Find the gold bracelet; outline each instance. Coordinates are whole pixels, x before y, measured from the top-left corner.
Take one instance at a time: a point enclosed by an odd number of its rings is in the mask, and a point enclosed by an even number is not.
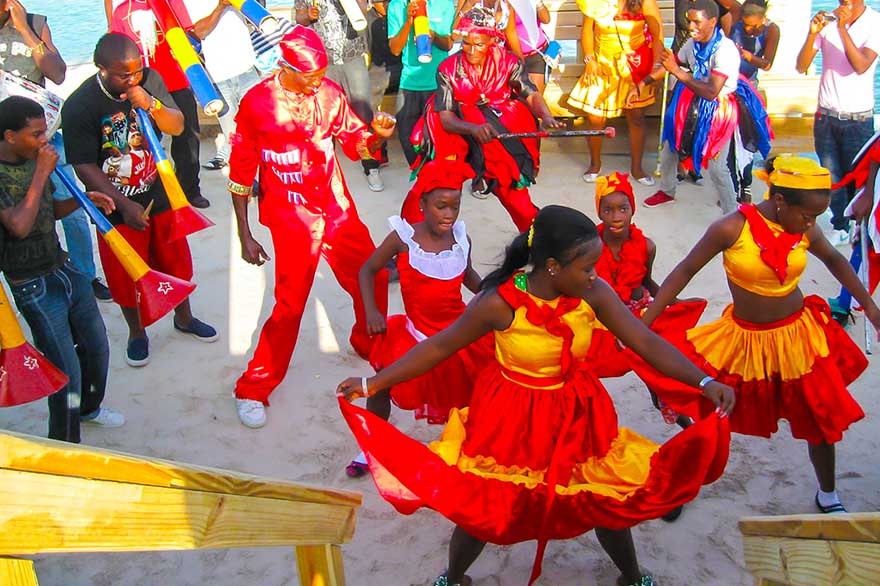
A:
[[[46,45],[45,41],[40,41],[38,44],[33,47],[30,48],[32,54],[35,53],[39,55],[44,55],[45,53],[45,49]]]

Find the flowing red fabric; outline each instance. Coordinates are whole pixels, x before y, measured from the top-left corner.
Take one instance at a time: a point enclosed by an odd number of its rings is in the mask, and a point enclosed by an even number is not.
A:
[[[613,253],[603,240],[603,248],[600,258],[595,266],[597,274],[610,285],[625,304],[630,301],[633,291],[637,289],[642,285],[647,274],[647,263],[648,259],[647,240],[642,232],[634,223],[629,226],[629,237],[623,244],[619,252],[619,257],[615,258]],[[597,228],[601,239],[605,228],[604,224],[599,224]]]
[[[385,333],[376,337],[369,358],[371,366],[378,371],[386,367],[401,357],[420,341],[409,329],[409,323],[425,336],[431,336],[446,328],[460,316],[465,307],[461,294],[464,272],[457,278],[445,280],[428,277],[410,266],[408,253],[401,253],[397,256],[401,291],[406,315],[392,315],[387,320]],[[417,420],[424,418],[431,424],[446,423],[450,409],[469,405],[474,384],[480,371],[492,358],[494,343],[491,335],[487,335],[452,355],[435,368],[419,376],[392,387],[391,398],[400,409],[412,410]]]
[[[796,380],[783,381],[777,374],[764,379],[744,381],[740,375],[719,371],[697,352],[687,337],[687,331],[666,332],[664,337],[681,351],[699,368],[719,381],[734,388],[737,396],[737,403],[729,419],[731,431],[752,436],[769,437],[778,431],[778,419],[789,420],[793,438],[805,440],[812,444],[837,443],[848,426],[864,417],[864,412],[846,389],[869,366],[866,357],[841,326],[831,318],[827,301],[817,296],[805,296],[803,311],[813,313],[822,324],[830,352],[826,357],[816,357],[810,372]],[[676,382],[654,371],[656,376],[640,375],[646,384],[669,389],[675,386]],[[766,324],[741,324],[752,329],[768,330],[786,325],[801,317],[798,311],[783,321]],[[699,404],[700,412],[695,415],[702,418],[712,413],[713,408],[705,404]]]
[[[784,284],[787,276],[788,264],[788,255],[803,239],[803,234],[793,234],[783,231],[778,235],[774,235],[766,220],[759,212],[754,204],[742,204],[738,206],[738,211],[744,215],[748,223],[752,235],[755,242],[760,249],[760,257],[764,263],[772,269],[779,280],[780,284]]]
[[[718,97],[719,103],[712,120],[702,159],[702,168],[707,168],[709,161],[718,155],[723,145],[728,144],[736,129],[739,121],[738,108],[734,92]],[[691,102],[695,97],[693,91],[686,87],[682,91],[674,114],[676,151],[680,150],[682,137],[690,111]],[[686,170],[693,170],[693,159],[691,155],[680,162]]]
[[[508,544],[534,539],[540,542],[531,579],[540,574],[542,550],[548,539],[568,539],[597,527],[624,529],[647,519],[656,518],[696,497],[702,484],[713,482],[724,471],[730,442],[727,420],[714,416],[701,421],[664,443],[650,458],[645,480],[620,499],[589,490],[590,480],[575,482],[576,490],[564,490],[573,483],[576,465],[605,457],[621,437],[612,400],[588,365],[568,358],[562,387],[534,388],[517,383],[494,361],[481,372],[464,423],[465,437],[457,463],[447,464],[442,457],[416,440],[407,437],[385,421],[340,399],[340,410],[365,453],[379,493],[399,511],[408,515],[423,506],[431,507],[477,538],[491,543]],[[528,322],[542,324],[567,341],[569,327],[559,318],[565,313],[557,306],[576,307],[582,300],[559,299],[556,308],[543,309],[509,282],[498,288],[503,298],[515,308],[525,306]],[[536,471],[533,482],[512,482],[507,475],[484,476],[468,470],[466,460],[491,458],[497,466]]]
[[[859,160],[855,167],[838,182],[832,185],[832,190],[838,189],[852,183],[857,187],[864,186],[868,179],[871,163],[876,163],[880,164],[880,133],[876,133],[871,139],[872,143]]]

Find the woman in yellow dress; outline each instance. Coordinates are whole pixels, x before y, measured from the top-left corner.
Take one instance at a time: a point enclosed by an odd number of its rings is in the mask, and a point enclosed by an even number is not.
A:
[[[649,186],[655,184],[653,178],[642,170],[646,123],[644,109],[655,102],[653,84],[663,79],[662,60],[663,44],[661,15],[656,0],[577,0],[584,17],[581,41],[585,58],[584,72],[570,94],[567,104],[586,113],[592,130],[604,128],[606,119],[625,115],[629,128],[631,159],[630,175],[643,185]],[[601,154],[602,136],[588,138],[591,164],[582,177],[588,183],[595,182],[601,169]]]
[[[452,325],[417,345],[404,356],[370,378],[350,378],[339,384],[340,408],[365,454],[379,493],[405,515],[421,507],[431,507],[457,524],[449,546],[449,566],[434,586],[470,585],[465,573],[488,542],[504,545],[534,539],[539,542],[531,581],[538,577],[547,540],[572,538],[595,528],[598,540],[622,573],[621,585],[653,586],[654,581],[639,568],[629,528],[644,520],[660,517],[696,497],[701,486],[717,479],[726,464],[729,439],[724,415],[733,408],[733,391],[700,371],[639,322],[594,270],[603,248],[595,225],[581,212],[561,206],[547,206],[539,212],[531,229],[520,234],[509,247],[502,266],[482,280],[481,292]],[[709,416],[660,445],[618,425],[615,408],[587,358],[594,326],[600,321],[653,367],[690,386],[663,397],[677,406],[700,408],[705,394],[722,414]],[[429,447],[407,436],[383,420],[346,402],[390,387],[434,368],[441,368],[446,357],[492,331],[495,339],[495,360],[489,360],[475,383],[470,407],[452,410],[440,440]]]

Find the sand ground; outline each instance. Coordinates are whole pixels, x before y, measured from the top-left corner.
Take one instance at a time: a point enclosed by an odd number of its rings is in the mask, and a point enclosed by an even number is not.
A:
[[[358,450],[336,407],[335,385],[347,376],[372,372],[346,342],[353,319],[350,302],[325,263],[320,265],[304,317],[299,342],[287,378],[272,396],[268,425],[260,430],[246,429],[238,422],[231,393],[235,380],[245,366],[261,324],[272,308],[273,262],[258,269],[242,262],[222,172],[203,171],[204,194],[213,202],[206,214],[218,225],[191,238],[198,287],[192,299],[195,315],[217,326],[221,340],[207,345],[174,333],[170,315],[149,328],[152,362],[142,369],[129,368],[123,361],[127,329],[116,305],[101,305],[111,343],[110,384],[106,404],[125,413],[128,423],[117,430],[84,429],[84,443],[126,452],[359,491],[365,494],[356,535],[343,549],[349,583],[358,586],[399,586],[428,584],[444,569],[451,524],[431,510],[404,517],[379,498],[369,478],[351,481],[342,470]],[[741,540],[735,524],[741,516],[811,513],[816,486],[804,443],[791,439],[786,424],[772,440],[735,436],[725,476],[702,492],[675,524],[647,521],[633,530],[641,565],[663,584],[747,585],[752,583],[743,565]],[[287,548],[176,552],[39,556],[36,565],[42,586],[239,585],[277,586],[297,583],[293,551]],[[838,451],[838,489],[850,511],[880,511],[880,439],[871,432],[880,409],[877,387],[880,364],[875,356],[869,369],[850,389],[868,415],[848,432]],[[661,281],[720,212],[709,189],[684,184],[676,204],[658,209],[638,208],[635,220],[657,244],[656,279]],[[539,585],[612,585],[618,573],[590,533],[579,538],[549,544]],[[577,207],[594,217],[592,189],[579,179],[585,165],[584,145],[578,140],[546,147],[539,183],[533,191],[536,204],[560,203]],[[464,196],[462,214],[472,236],[474,265],[482,275],[490,271],[515,229],[498,201]],[[398,211],[408,185],[408,173],[397,164],[382,171],[387,190],[370,193],[358,164],[345,162],[346,176],[361,214],[377,242],[387,234],[386,217]],[[661,443],[677,430],[664,424],[639,380],[631,375],[606,382],[623,424]],[[470,572],[478,586],[523,585],[527,580],[535,545],[526,543],[510,547],[489,546]],[[719,258],[699,274],[684,294],[709,298],[706,318],[715,319],[729,300]],[[46,434],[46,401],[0,411],[0,428],[38,435]],[[812,261],[801,283],[805,292],[827,296],[837,291],[832,278],[819,262]],[[403,430],[427,442],[441,430],[415,422],[410,414],[396,411],[391,420]],[[603,170],[627,170],[628,160],[621,156],[607,156]],[[272,254],[270,237],[253,216],[254,235]],[[391,311],[400,311],[399,287],[391,287]],[[652,193],[652,189],[636,186],[639,200]],[[861,342],[862,319],[850,331]],[[214,146],[205,140],[202,157],[208,159]],[[396,142],[392,147],[392,161],[403,160]]]

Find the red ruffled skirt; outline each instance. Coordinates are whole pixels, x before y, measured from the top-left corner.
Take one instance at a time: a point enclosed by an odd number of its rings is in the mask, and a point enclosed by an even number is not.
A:
[[[719,320],[690,330],[667,333],[666,338],[704,371],[737,390],[737,402],[730,418],[731,431],[768,438],[778,430],[778,419],[789,420],[793,437],[815,444],[838,442],[849,425],[865,417],[864,413],[846,388],[869,366],[866,357],[840,325],[831,318],[828,303],[816,296],[807,296],[802,310],[781,321],[768,324],[754,324],[734,318],[732,305],[727,307]],[[650,385],[669,386],[670,381],[658,374],[657,380],[644,380]],[[700,404],[701,416],[711,412],[712,408]]]
[[[657,518],[696,497],[701,486],[712,482],[723,472],[729,449],[728,421],[711,415],[660,446],[629,430],[618,429],[616,413],[607,392],[592,372],[582,367],[564,380],[523,377],[493,364],[478,377],[470,408],[452,411],[440,440],[426,447],[363,409],[340,400],[342,413],[366,456],[378,490],[399,511],[408,515],[423,506],[431,507],[477,538],[500,545],[534,539],[539,540],[538,564],[546,540],[571,538],[597,527],[624,529],[647,519]],[[698,392],[691,390],[690,400],[700,400]]]
[[[469,404],[474,384],[479,373],[493,357],[494,344],[492,335],[488,335],[457,352],[433,369],[408,381],[394,386],[391,390],[391,398],[399,408],[413,411],[416,419],[426,419],[429,424],[445,424],[451,409],[465,407]],[[386,332],[376,339],[368,360],[376,371],[386,367],[401,357],[419,342],[413,330],[412,323],[406,315],[392,315],[387,318]]]

